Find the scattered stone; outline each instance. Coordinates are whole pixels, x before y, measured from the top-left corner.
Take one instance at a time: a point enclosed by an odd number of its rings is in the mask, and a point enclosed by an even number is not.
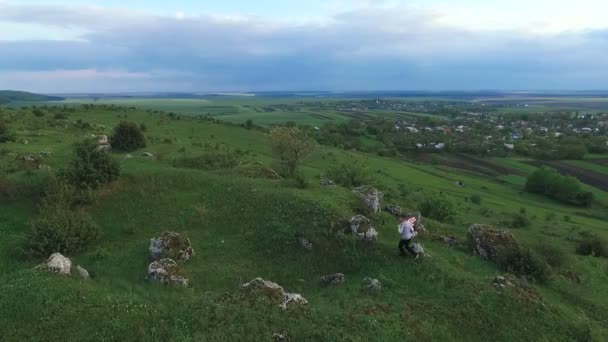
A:
[[[506,278],[502,276],[497,276],[493,279],[492,284],[493,286],[499,289],[503,289],[508,286],[515,286],[513,283]]]
[[[380,212],[381,208],[381,204],[383,193],[374,188],[370,186],[362,186],[352,190],[360,194],[363,198],[363,203],[366,208],[372,213],[376,213]]]
[[[382,289],[382,285],[380,281],[377,279],[369,277],[363,279],[363,283],[362,285],[365,290],[376,291],[378,291]]]
[[[372,242],[377,241],[378,237],[378,232],[372,227],[371,227],[364,233],[363,238],[365,241]]]
[[[416,254],[416,258],[420,257],[425,255],[424,250],[421,244],[419,243],[413,243],[411,247],[412,251]]]
[[[89,279],[90,279],[90,275],[88,271],[79,265],[76,268],[77,271],[82,278],[86,280]]]
[[[41,164],[37,167],[41,170],[50,170],[51,168],[51,166],[46,164]]]
[[[327,275],[320,277],[320,284],[322,287],[335,286],[342,284],[345,280],[345,275],[342,273],[336,273]]]
[[[300,305],[307,305],[308,301],[299,294],[285,292],[281,286],[273,282],[267,281],[258,277],[249,282],[242,285],[241,288],[249,293],[258,292],[273,300],[281,301],[280,307],[285,311],[291,304]]]
[[[401,215],[402,211],[401,212],[401,207],[396,205],[389,205],[385,207],[385,210],[392,215],[397,217]]]
[[[96,151],[104,152],[108,153],[111,152],[112,148],[113,147],[109,144],[102,144],[97,146]]]
[[[38,266],[42,268],[46,268],[49,272],[68,275],[71,271],[71,263],[70,259],[66,257],[59,253],[53,253],[48,259],[46,263]]]
[[[349,220],[351,231],[352,233],[357,234],[359,229],[362,225],[366,225],[370,223],[369,219],[362,215],[355,215]]]
[[[147,278],[151,282],[155,282],[163,284],[180,286],[184,286],[184,287],[188,285],[188,279],[178,274],[179,270],[178,265],[173,259],[168,258],[164,258],[153,262],[149,264]]]
[[[131,159],[134,157],[130,154],[126,154],[124,157],[124,159]]]
[[[320,184],[322,186],[334,186],[336,185],[335,182],[329,179],[323,178],[325,179],[321,179]]]
[[[290,340],[288,338],[288,337],[287,333],[283,332],[281,333],[273,333],[272,336],[274,342],[282,342]]]
[[[436,234],[434,234],[430,236],[431,240],[445,243],[448,247],[452,247],[456,246],[458,242],[456,238],[454,237],[449,237]]]
[[[97,142],[98,145],[102,145],[109,144],[108,138],[107,135],[98,135],[100,136],[96,136]]]
[[[313,246],[312,242],[307,239],[303,237],[298,237],[297,239],[298,243],[301,247],[307,251],[312,251],[313,247]]]
[[[144,157],[150,159],[155,157],[152,153],[148,152],[145,152],[141,155]]]
[[[150,257],[154,260],[161,258],[171,258],[178,261],[187,261],[191,259],[194,254],[191,243],[189,239],[176,232],[163,232],[159,238],[155,239],[150,239],[150,245],[149,249]]]
[[[516,247],[517,243],[513,235],[509,231],[496,229],[488,225],[474,224],[469,227],[469,236],[474,245],[474,249],[477,254],[484,259],[490,260],[495,258],[500,250],[510,248]]]

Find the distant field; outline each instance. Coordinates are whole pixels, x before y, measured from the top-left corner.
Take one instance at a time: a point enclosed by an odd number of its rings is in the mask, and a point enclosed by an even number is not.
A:
[[[509,106],[499,110],[501,111],[517,111],[530,112],[542,110],[559,110],[578,111],[583,110],[593,112],[601,112],[608,111],[608,98],[604,97],[523,97],[511,97],[476,100],[480,102],[493,105],[504,105]]]

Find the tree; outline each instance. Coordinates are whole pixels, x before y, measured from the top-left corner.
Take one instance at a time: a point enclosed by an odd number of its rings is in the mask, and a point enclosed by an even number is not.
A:
[[[249,130],[253,128],[253,121],[251,119],[247,119],[249,120],[246,120],[244,127]]]
[[[317,142],[307,134],[296,127],[279,127],[272,128],[270,132],[271,136],[271,145],[273,156],[278,159],[282,173],[286,176],[292,176],[295,172],[297,168],[309,154],[317,148]]]
[[[0,120],[0,143],[5,143],[10,142],[15,140],[15,137],[8,126],[4,121]]]
[[[146,146],[146,141],[142,131],[140,127],[136,123],[128,121],[122,121],[113,129],[113,134],[110,140],[112,147],[117,150],[127,152],[133,151],[137,149],[142,148]]]
[[[60,176],[69,184],[80,189],[95,189],[102,185],[117,180],[120,173],[120,168],[118,163],[110,157],[110,155],[98,149],[95,139],[88,139],[74,145],[74,153],[73,157],[68,163],[66,168],[60,172]]]

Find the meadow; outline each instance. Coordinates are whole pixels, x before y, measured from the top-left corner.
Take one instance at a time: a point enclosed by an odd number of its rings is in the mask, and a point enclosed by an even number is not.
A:
[[[0,335],[4,341],[45,340],[80,341],[118,340],[123,341],[272,341],[272,333],[285,332],[292,341],[394,341],[399,340],[444,341],[602,341],[608,339],[608,259],[574,254],[578,239],[589,232],[608,240],[606,220],[608,193],[595,188],[596,200],[591,208],[572,207],[523,191],[526,176],[536,168],[516,158],[492,158],[489,162],[519,170],[518,174],[491,176],[446,166],[320,146],[300,168],[309,185],[297,188],[291,181],[244,177],[235,170],[195,170],[175,166],[175,159],[193,157],[209,151],[238,151],[241,164],[255,161],[274,168],[268,132],[201,118],[206,115],[233,123],[250,119],[262,126],[289,121],[318,124],[324,120],[347,120],[348,116],[312,109],[297,102],[294,110],[263,111],[277,100],[170,100],[99,100],[94,104],[113,103],[116,107],[82,107],[80,101],[64,102],[73,108],[64,119],[54,119],[51,109],[42,117],[34,116],[29,109],[7,108],[2,110],[18,141],[1,144],[2,187],[15,186],[21,191],[0,197]],[[125,153],[111,153],[123,169],[119,180],[101,189],[94,202],[85,208],[104,232],[101,240],[89,249],[69,256],[75,264],[84,265],[95,277],[90,280],[46,274],[32,268],[45,260],[24,256],[22,249],[47,179],[71,158],[73,144],[92,134],[112,134],[112,128],[125,119],[144,125],[148,146],[125,159]],[[423,217],[428,231],[458,239],[456,248],[422,235],[420,240],[429,256],[419,262],[397,257],[397,220],[386,212],[369,216],[380,235],[377,244],[369,245],[336,233],[336,222],[361,211],[350,188],[320,186],[319,181],[330,167],[356,160],[367,166],[372,184],[385,192],[384,204],[397,204],[409,211],[418,211],[421,198],[428,193],[444,193],[456,204],[456,216],[448,223]],[[506,221],[518,214],[527,216],[530,226],[509,228],[521,244],[533,248],[543,245],[558,246],[566,256],[563,264],[553,269],[550,281],[543,283],[521,280],[523,285],[498,291],[491,283],[494,277],[506,273],[472,253],[466,242],[467,227],[475,222],[506,228]],[[191,282],[187,289],[153,285],[145,279],[150,239],[169,229],[191,238],[196,255],[184,268]],[[240,291],[240,285],[258,276],[272,281],[309,299],[309,306],[284,311],[264,298],[249,298]],[[51,152],[45,162],[51,170],[16,165],[12,155],[43,152]],[[344,272],[347,280],[343,286],[321,289],[318,277],[333,272]],[[364,277],[378,278],[384,286],[381,292],[371,294],[360,289]],[[311,253],[298,247],[293,236],[303,234],[315,244]],[[153,152],[155,159],[143,158],[142,152]],[[470,201],[473,194],[481,198],[479,205]]]

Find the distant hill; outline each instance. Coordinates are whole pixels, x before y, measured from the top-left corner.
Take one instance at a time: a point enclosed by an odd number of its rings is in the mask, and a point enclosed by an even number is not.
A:
[[[0,90],[0,104],[5,104],[11,102],[23,101],[24,102],[31,102],[54,101],[58,101],[64,99],[60,97],[50,96],[19,91]]]

